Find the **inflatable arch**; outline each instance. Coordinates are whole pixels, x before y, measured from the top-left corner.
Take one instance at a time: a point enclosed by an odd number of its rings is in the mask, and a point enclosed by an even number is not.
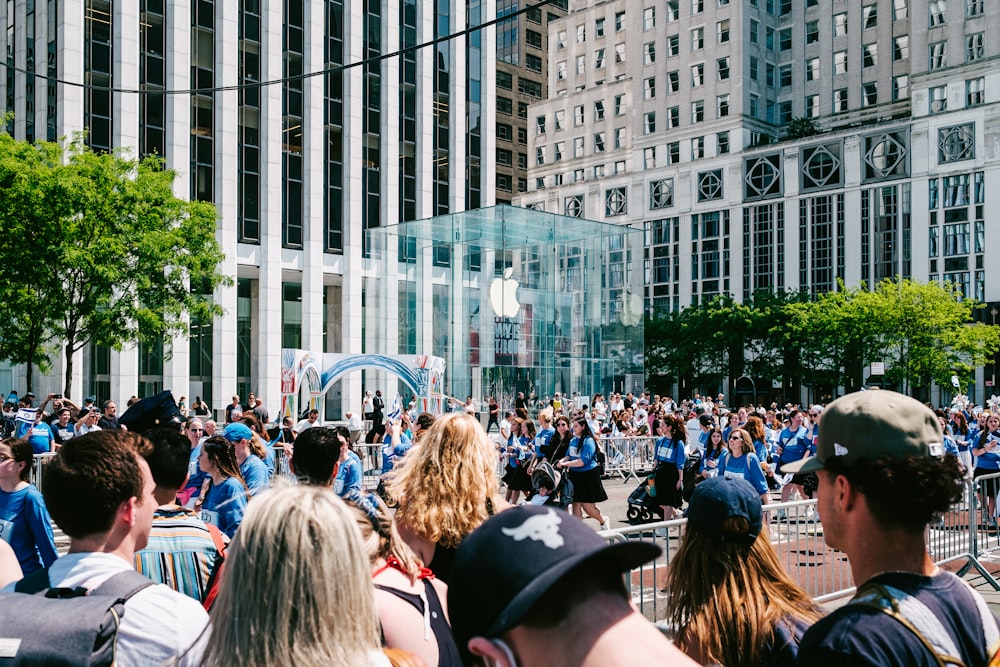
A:
[[[310,351],[282,348],[281,361],[281,376],[282,416],[298,417],[295,402],[304,383],[310,389],[309,408],[317,408],[321,397],[345,374],[364,368],[377,368],[396,375],[415,393],[417,412],[442,413],[444,397],[442,393],[445,367],[444,358],[427,355],[392,355],[325,353],[319,357]]]

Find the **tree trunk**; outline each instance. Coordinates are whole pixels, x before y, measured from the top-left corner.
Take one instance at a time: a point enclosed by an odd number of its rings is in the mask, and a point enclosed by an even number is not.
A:
[[[65,378],[63,396],[71,396],[71,392],[73,373],[73,359],[75,343],[75,337],[71,337],[66,340],[65,351],[66,362],[65,371]],[[83,405],[82,396],[78,399],[79,405]]]

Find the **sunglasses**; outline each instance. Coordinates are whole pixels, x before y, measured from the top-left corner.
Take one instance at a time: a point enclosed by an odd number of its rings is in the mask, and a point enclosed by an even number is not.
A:
[[[730,436],[729,440],[731,441],[735,440],[740,441],[742,441],[742,437],[738,435],[733,435],[735,436]]]

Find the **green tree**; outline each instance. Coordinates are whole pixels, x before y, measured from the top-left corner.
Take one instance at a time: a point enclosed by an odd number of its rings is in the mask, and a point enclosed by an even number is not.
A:
[[[14,179],[14,188],[33,188],[27,194],[14,193],[10,196],[45,204],[32,215],[8,220],[9,210],[0,214],[25,236],[23,244],[7,243],[0,245],[0,261],[22,267],[0,279],[0,297],[31,289],[30,297],[14,303],[23,309],[15,314],[25,321],[37,321],[42,333],[34,356],[47,358],[52,341],[62,343],[66,358],[65,393],[69,393],[73,374],[73,354],[88,343],[121,349],[123,345],[186,333],[186,317],[212,318],[223,311],[209,296],[218,285],[232,282],[217,271],[223,255],[215,238],[216,212],[211,204],[181,200],[171,191],[176,172],[164,168],[162,161],[152,156],[138,161],[122,153],[95,154],[78,138],[64,146],[42,142],[30,148],[41,156],[31,168],[47,176],[39,187]],[[4,138],[2,162],[11,153],[24,155],[23,142],[12,142]],[[8,348],[4,337],[3,355],[15,363],[27,361],[15,346]],[[23,266],[29,260],[37,266]]]
[[[824,130],[814,118],[794,118],[785,126],[784,139],[791,140],[809,137],[820,133]]]

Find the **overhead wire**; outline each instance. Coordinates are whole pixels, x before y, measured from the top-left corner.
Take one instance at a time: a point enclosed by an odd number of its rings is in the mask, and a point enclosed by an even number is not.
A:
[[[10,70],[67,86],[119,94],[156,95],[205,95],[218,92],[224,92],[267,87],[335,73],[391,59],[463,37],[510,20],[529,11],[554,3],[557,0],[540,0],[538,2],[483,23],[418,44],[400,49],[396,51],[365,58],[357,62],[327,67],[317,71],[283,77],[266,81],[247,81],[230,85],[201,88],[179,89],[136,89],[97,85],[53,77],[10,64],[0,65]]]

